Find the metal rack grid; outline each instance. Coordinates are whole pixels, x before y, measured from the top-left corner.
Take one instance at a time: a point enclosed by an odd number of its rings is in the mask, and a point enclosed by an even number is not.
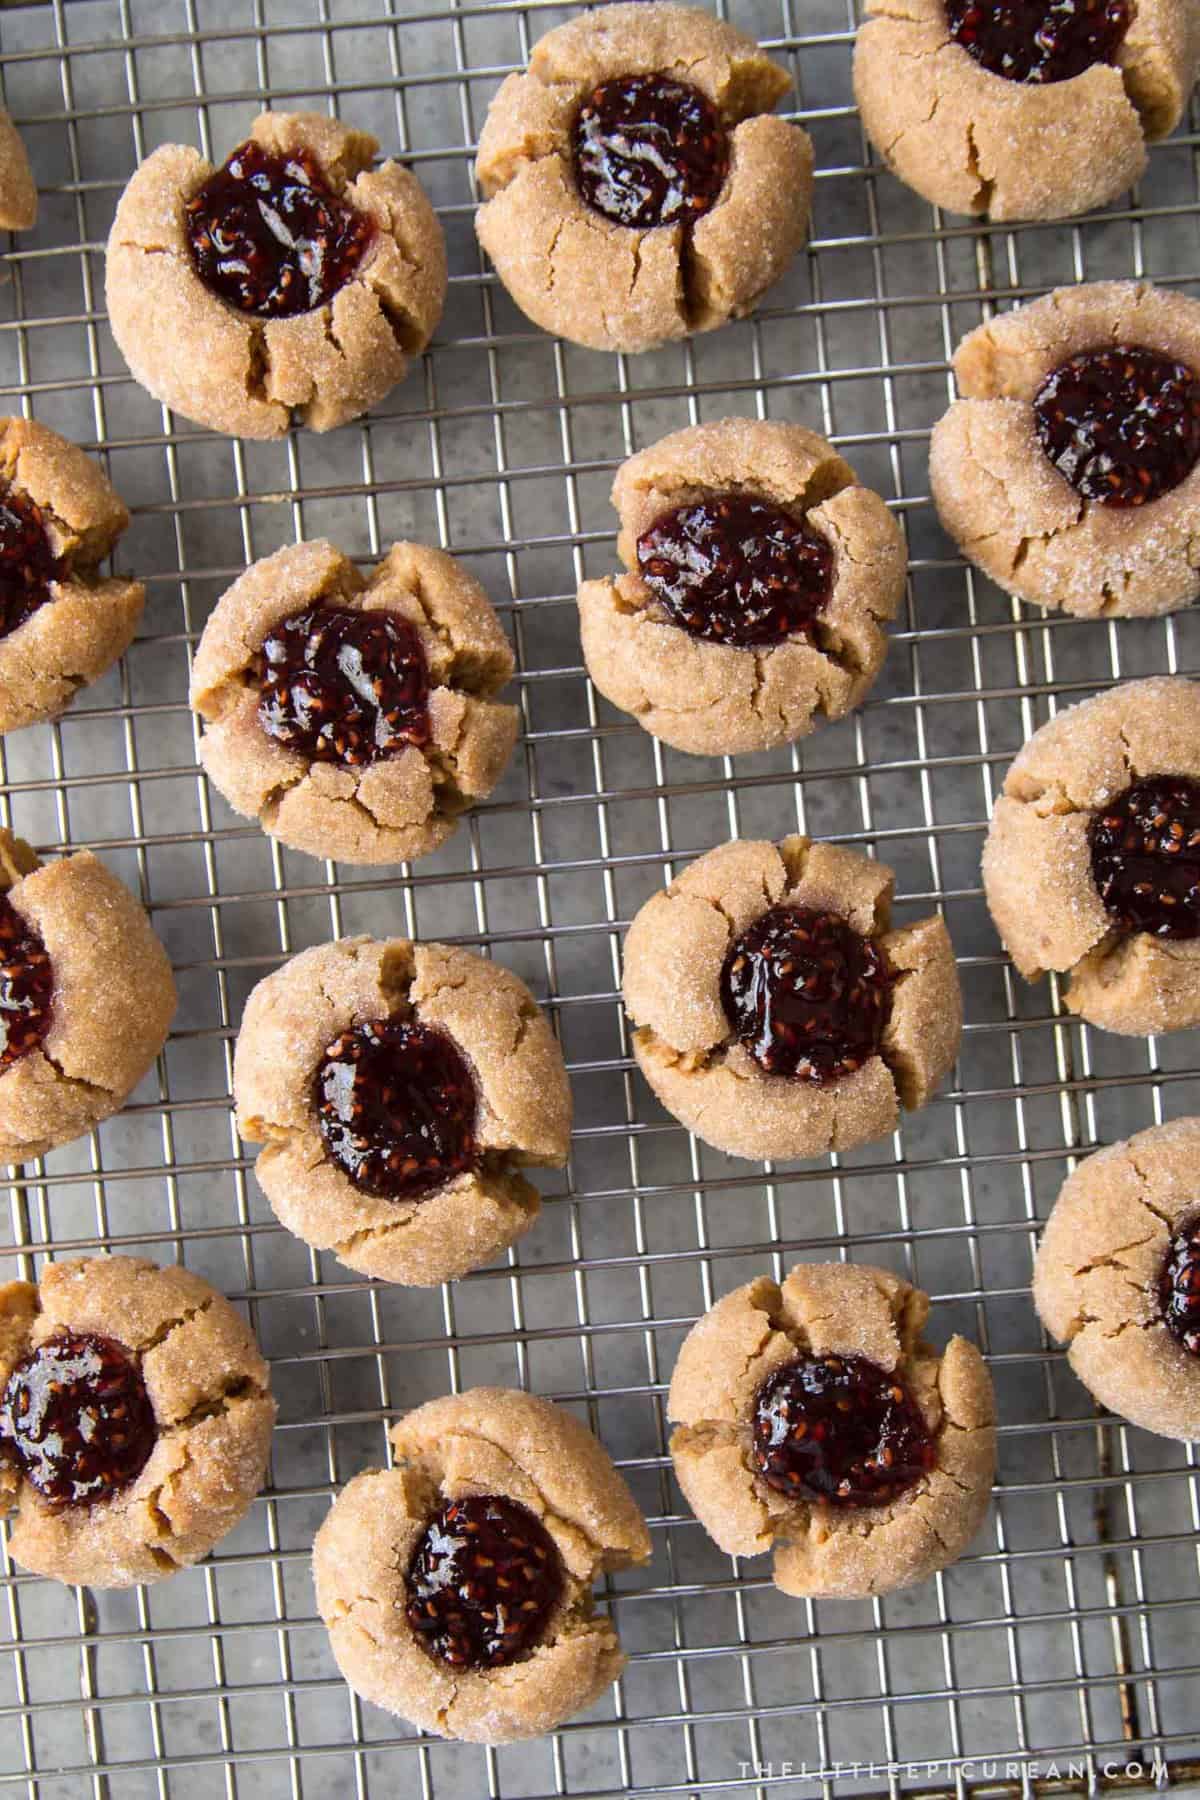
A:
[[[1200,268],[1197,124],[1157,151],[1136,199],[1077,225],[986,230],[938,216],[870,164],[849,95],[853,0],[738,0],[729,13],[790,64],[820,169],[812,245],[752,322],[637,360],[580,353],[530,329],[480,263],[471,230],[470,152],[491,91],[560,13],[531,4],[396,6],[365,0],[54,0],[0,16],[0,71],[43,189],[38,230],[10,242],[0,296],[0,380],[8,409],[27,411],[99,450],[135,515],[120,561],[149,580],[148,614],[131,655],[60,722],[3,745],[3,818],[46,851],[91,844],[141,892],[176,962],[183,1004],[156,1077],[92,1139],[23,1169],[9,1187],[3,1274],[100,1245],[185,1261],[248,1305],[272,1364],[282,1409],[269,1489],[208,1563],[159,1587],[115,1594],[66,1591],[0,1564],[0,1789],[40,1796],[573,1796],[1031,1791],[1042,1776],[1090,1792],[1109,1779],[1186,1784],[1197,1769],[1197,1491],[1193,1453],[1101,1418],[1037,1330],[1027,1292],[1034,1228],[1077,1154],[1194,1105],[1195,1036],[1131,1044],[1069,1022],[1050,988],[1024,989],[999,953],[977,885],[982,825],[1010,754],[1055,705],[1139,672],[1200,670],[1196,616],[1139,624],[1042,619],[973,577],[952,555],[927,502],[927,431],[949,398],[948,351],[978,318],[1056,283],[1125,273],[1184,282]],[[572,1165],[510,1263],[433,1294],[378,1288],[309,1253],[273,1224],[228,1112],[231,1042],[248,988],[286,952],[356,929],[401,930],[487,947],[526,976],[554,1013],[572,1071],[579,1113]],[[385,1421],[431,1394],[484,1380],[526,1384],[580,1409],[619,1459],[653,1524],[655,1562],[609,1593],[632,1662],[618,1689],[591,1714],[536,1745],[489,1752],[427,1740],[353,1698],[338,1679],[313,1607],[307,1549],[336,1486],[386,1453]],[[802,1255],[870,1257],[913,1276],[933,1293],[935,1334],[964,1328],[989,1352],[1002,1416],[999,1499],[986,1529],[959,1566],[912,1593],[863,1604],[785,1602],[756,1562],[736,1566],[713,1550],[681,1501],[664,1454],[663,1390],[683,1331],[721,1291]],[[896,866],[904,911],[943,907],[960,956],[968,1025],[954,1082],[892,1141],[818,1165],[759,1169],[704,1150],[657,1110],[631,1069],[617,992],[621,925],[667,874],[732,832],[777,836],[797,826],[872,848]],[[411,159],[442,212],[451,254],[451,294],[436,345],[402,388],[360,428],[266,447],[220,440],[173,419],[130,382],[104,320],[102,248],[117,196],[137,160],[162,141],[191,141],[221,158],[265,101],[338,110]],[[826,432],[895,506],[910,532],[911,586],[884,677],[866,709],[792,753],[705,763],[666,752],[598,700],[583,675],[571,596],[579,576],[614,564],[610,474],[619,458],[676,425],[737,410],[798,419]],[[246,561],[296,537],[326,534],[366,560],[398,535],[444,543],[485,579],[517,643],[525,737],[506,783],[443,852],[411,871],[338,870],[283,851],[233,817],[199,777],[186,694],[188,652],[215,596]]]

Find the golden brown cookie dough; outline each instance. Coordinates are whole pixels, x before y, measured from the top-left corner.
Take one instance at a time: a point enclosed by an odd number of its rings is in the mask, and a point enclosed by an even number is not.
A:
[[[355,1692],[427,1731],[470,1742],[500,1744],[541,1735],[592,1704],[619,1675],[625,1662],[612,1621],[593,1612],[592,1586],[603,1573],[647,1562],[652,1545],[639,1508],[599,1442],[574,1416],[537,1396],[502,1388],[479,1388],[422,1405],[391,1428],[397,1467],[360,1473],[342,1491],[314,1540],[316,1599],[340,1670]],[[447,1503],[470,1496],[502,1496],[535,1514],[561,1560],[561,1595],[535,1644],[507,1666],[455,1668],[426,1649],[406,1617],[409,1568],[429,1521]]]
[[[111,553],[129,523],[128,511],[95,462],[75,445],[34,420],[11,417],[0,419],[0,499],[8,495],[28,530],[44,535],[48,577],[44,584],[45,599],[0,638],[0,733],[61,714],[80,688],[98,679],[131,644],[146,596],[141,582],[100,575],[99,565]],[[29,591],[32,599],[40,589],[36,580]]]
[[[865,1597],[914,1585],[956,1560],[979,1529],[989,1504],[996,1454],[992,1384],[977,1346],[956,1335],[941,1355],[919,1336],[929,1312],[929,1296],[889,1272],[864,1265],[798,1264],[781,1286],[762,1276],[724,1297],[698,1322],[682,1345],[669,1390],[668,1416],[676,1426],[669,1446],[681,1488],[703,1526],[723,1551],[739,1557],[773,1552],[773,1580],[783,1592],[802,1597]],[[824,1499],[801,1483],[787,1493],[767,1481],[755,1451],[754,1424],[759,1390],[776,1372],[802,1358],[834,1359],[833,1371],[843,1373],[846,1359],[862,1358],[900,1383],[900,1403],[911,1402],[932,1443],[931,1461],[904,1490],[874,1504],[838,1504]]]
[[[1029,982],[1049,971],[1070,974],[1065,1005],[1090,1023],[1127,1036],[1169,1032],[1200,1022],[1200,938],[1175,939],[1122,929],[1102,900],[1093,872],[1089,835],[1093,820],[1134,783],[1164,774],[1200,780],[1200,686],[1181,677],[1158,677],[1126,683],[1059,713],[1027,742],[1010,767],[992,818],[982,857],[983,886],[994,923],[1018,971]]]
[[[1149,350],[1200,373],[1200,301],[1139,282],[1101,282],[1056,290],[1038,301],[989,321],[966,336],[953,356],[960,395],[934,429],[930,457],[932,491],[942,523],[967,557],[1001,587],[1032,603],[1086,617],[1153,616],[1186,605],[1200,596],[1200,464],[1170,490],[1140,506],[1114,506],[1086,499],[1060,472],[1041,447],[1032,406],[1045,378],[1078,353],[1124,346]]]
[[[807,133],[770,112],[790,84],[785,72],[762,53],[756,43],[701,9],[654,3],[612,5],[584,13],[547,33],[534,47],[527,73],[507,77],[492,102],[480,141],[476,173],[485,201],[476,218],[478,237],[517,306],[540,327],[593,349],[637,351],[715,327],[751,312],[765,291],[780,278],[806,237],[812,194],[813,151]],[[573,134],[580,107],[602,83],[636,75],[658,75],[694,88],[714,107],[730,138],[729,170],[714,203],[689,228],[679,221],[646,227],[626,226],[589,205],[580,194],[574,167]]]
[[[993,220],[1066,218],[1112,201],[1140,178],[1147,164],[1146,144],[1167,136],[1180,121],[1200,64],[1200,21],[1191,0],[1139,0],[1113,63],[1098,62],[1067,79],[1048,82],[1013,80],[991,72],[952,37],[943,0],[867,0],[868,21],[859,29],[854,58],[854,92],[867,135],[890,170],[924,198],[953,212],[990,216]]]
[[[6,1438],[0,1440],[0,1509],[17,1512],[9,1533],[10,1552],[23,1567],[66,1583],[111,1589],[160,1580],[204,1557],[242,1518],[263,1482],[275,1413],[267,1369],[247,1324],[208,1283],[180,1266],[160,1267],[145,1259],[105,1256],[46,1264],[38,1286],[18,1281],[0,1287],[0,1390],[6,1387],[19,1360],[64,1332],[113,1339],[131,1356],[153,1409],[154,1446],[136,1478],[95,1501],[54,1505],[35,1488]]]
[[[633,1054],[658,1100],[687,1128],[720,1151],[749,1158],[808,1158],[878,1139],[895,1129],[900,1108],[922,1108],[954,1064],[961,1032],[962,1005],[953,950],[945,925],[938,915],[892,929],[893,872],[867,855],[793,835],[777,844],[736,839],[705,854],[641,908],[630,926],[624,950],[624,1001],[634,1025]],[[766,1073],[735,1034],[722,1000],[722,969],[730,949],[754,923],[778,905],[835,915],[882,954],[891,979],[879,1052],[825,1085],[791,1076]]]
[[[264,112],[252,123],[249,141],[279,155],[306,152],[334,194],[372,223],[373,234],[352,274],[323,305],[287,316],[267,316],[235,307],[206,285],[197,272],[187,234],[187,206],[217,171],[189,146],[163,145],[135,171],[118,205],[107,251],[107,303],[113,334],[135,377],[153,396],[199,424],[244,438],[276,439],[294,422],[319,432],[343,425],[380,401],[405,375],[411,358],[426,347],[440,318],[447,282],[445,246],[435,213],[415,176],[391,160],[372,170],[378,141],[321,114]]]
[[[78,1137],[119,1110],[162,1050],[177,1000],[169,959],[138,901],[95,856],[85,850],[43,865],[27,843],[0,829],[0,895],[15,916],[14,929],[32,930],[49,957],[53,980],[48,1031],[0,1070],[0,1160],[23,1163]],[[20,1016],[0,1008],[0,1027],[10,1045]]]
[[[1035,1264],[1033,1295],[1039,1316],[1050,1333],[1066,1345],[1071,1368],[1100,1403],[1150,1432],[1182,1440],[1200,1439],[1200,1255],[1200,1118],[1191,1117],[1150,1128],[1084,1159],[1065,1181],[1046,1224]],[[1192,1272],[1194,1303],[1181,1324],[1192,1331],[1192,1351],[1168,1325],[1164,1307],[1163,1279],[1169,1264],[1176,1294]],[[1190,1240],[1196,1245],[1180,1266],[1176,1251]]]
[[[531,1228],[540,1208],[538,1192],[518,1171],[527,1166],[559,1167],[567,1160],[572,1098],[557,1039],[523,982],[508,970],[471,952],[443,945],[361,937],[344,939],[303,952],[257,985],[247,1003],[235,1053],[234,1092],[240,1133],[251,1141],[267,1143],[255,1166],[260,1184],[282,1224],[317,1249],[331,1249],[349,1268],[408,1285],[429,1285],[454,1278],[493,1259]],[[476,1157],[449,1181],[417,1198],[383,1197],[364,1191],[328,1153],[319,1127],[315,1090],[317,1072],[330,1046],[352,1028],[387,1018],[435,1029],[450,1039],[473,1075],[477,1104],[473,1129]]]
[[[17,129],[7,111],[0,107],[0,227],[11,232],[31,229],[36,222],[38,210],[38,195],[27,152]]]
[[[790,423],[731,418],[674,432],[626,461],[618,471],[611,494],[620,519],[619,553],[628,573],[583,582],[578,595],[584,657],[595,687],[612,703],[633,714],[647,731],[678,749],[701,755],[752,752],[790,743],[859,705],[879,673],[888,647],[883,625],[895,616],[905,587],[904,534],[876,493],[858,484],[853,471],[821,436]],[[778,508],[827,541],[834,553],[830,597],[815,622],[813,641],[799,631],[774,644],[740,647],[693,635],[673,620],[642,579],[637,540],[664,515],[715,496],[747,496]]]
[[[483,589],[452,556],[422,545],[398,542],[366,579],[334,545],[318,540],[289,546],[253,564],[222,596],[203,631],[192,671],[191,704],[205,722],[199,757],[209,777],[236,812],[258,820],[265,832],[311,855],[355,863],[393,863],[426,855],[450,838],[463,810],[490,792],[510,759],[518,728],[518,710],[492,698],[513,674],[512,651]],[[311,758],[266,733],[258,716],[262,642],[279,622],[319,605],[397,615],[416,631],[428,674],[428,743],[408,743],[363,766]]]

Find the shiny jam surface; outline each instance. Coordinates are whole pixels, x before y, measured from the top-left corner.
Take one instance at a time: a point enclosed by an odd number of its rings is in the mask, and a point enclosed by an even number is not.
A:
[[[1045,456],[1085,499],[1121,509],[1151,503],[1183,482],[1200,459],[1200,377],[1188,367],[1146,349],[1123,346],[1079,353],[1048,375],[1034,399],[1035,425]]]
[[[1118,927],[1170,939],[1190,939],[1200,936],[1200,784],[1182,776],[1153,776],[1132,784],[1092,818],[1089,828],[1092,873],[1101,899]]]
[[[430,741],[428,668],[422,646],[414,627],[399,614],[318,605],[280,621],[265,638],[255,669],[260,691],[258,718],[268,736],[313,760],[337,762],[353,768],[366,766],[410,743],[421,748]]]
[[[622,226],[641,229],[695,221],[714,205],[726,178],[729,157],[727,135],[714,107],[697,89],[659,75],[635,75],[609,80],[595,89],[581,107],[574,128],[574,163],[577,186],[587,205]]]
[[[51,583],[62,577],[63,565],[51,549],[42,512],[31,498],[12,488],[0,492],[0,637],[6,636],[22,624],[49,599]]]
[[[1096,63],[1113,63],[1133,16],[1132,0],[945,0],[951,37],[989,72],[1015,82],[1051,84],[1075,77]]]
[[[833,553],[829,542],[786,513],[761,501],[738,495],[719,495],[681,507],[657,520],[637,541],[638,565],[643,580],[673,621],[695,637],[739,647],[776,644],[795,634],[813,640],[817,618],[828,603],[832,587]]]
[[[40,1495],[55,1508],[89,1504],[106,1499],[134,1481],[148,1461],[158,1437],[153,1408],[135,1360],[122,1344],[106,1336],[63,1332],[50,1338],[16,1365],[0,1398],[0,1444]]]
[[[1178,1227],[1172,1237],[1160,1276],[1159,1297],[1164,1320],[1170,1333],[1190,1355],[1200,1357],[1200,1214]]]
[[[779,1368],[762,1384],[756,1399],[753,1424],[754,1457],[761,1476],[774,1490],[797,1499],[818,1500],[839,1507],[866,1507],[886,1504],[902,1494],[935,1466],[937,1450],[924,1420],[911,1395],[897,1378],[861,1356],[803,1356]]]
[[[374,235],[374,224],[332,192],[313,157],[301,149],[284,156],[251,141],[238,147],[186,206],[186,231],[197,275],[213,293],[242,312],[265,318],[295,316],[324,305],[354,274]]]
[[[563,1571],[558,1549],[536,1516],[520,1504],[501,1496],[470,1496],[448,1502],[429,1523],[414,1550],[406,1580],[406,1618],[428,1655],[456,1669],[494,1669],[514,1662],[538,1643],[562,1595]]]
[[[721,977],[722,1004],[734,1034],[765,1073],[793,1077],[822,1087],[856,1071],[878,1050],[887,1017],[889,975],[882,951],[837,915],[784,904],[768,911],[746,930],[727,953]]]
[[[442,1032],[415,1022],[385,1019],[353,1026],[330,1045],[317,1072],[315,1100],[318,1126],[329,1155],[359,1189],[378,1198],[421,1199],[477,1164],[476,1124],[478,1101],[474,1079],[455,1043]]]
[[[0,895],[0,1027],[3,1031],[3,1047],[0,1051],[0,1075],[45,1039],[51,1027],[54,984],[53,964],[41,938],[32,925],[21,916],[6,897]]]

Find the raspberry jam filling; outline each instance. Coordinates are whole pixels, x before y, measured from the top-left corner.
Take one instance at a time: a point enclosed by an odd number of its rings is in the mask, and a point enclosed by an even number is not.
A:
[[[825,1087],[860,1068],[878,1050],[887,1016],[889,975],[883,952],[837,915],[783,904],[768,911],[743,933],[727,953],[721,976],[721,1001],[733,1032],[762,1070]]]
[[[424,747],[430,740],[429,675],[423,648],[413,626],[399,614],[318,605],[280,621],[265,639],[255,667],[260,690],[258,718],[268,736],[312,759],[363,768],[408,744]]]
[[[754,1459],[768,1486],[785,1495],[847,1507],[867,1507],[890,1503],[934,1467],[937,1450],[915,1401],[897,1378],[861,1356],[804,1356],[779,1368],[761,1385],[756,1398],[753,1423]]]
[[[525,1507],[502,1496],[472,1496],[448,1502],[429,1523],[418,1541],[407,1572],[406,1618],[428,1655],[457,1669],[497,1668],[513,1663],[538,1642],[562,1595],[563,1569],[557,1548],[538,1518]]]
[[[345,1032],[328,1047],[316,1076],[317,1125],[330,1157],[359,1189],[378,1198],[419,1200],[477,1164],[476,1122],[478,1103],[474,1079],[455,1043],[441,1032],[417,1023],[386,1019],[360,1024]]]
[[[730,160],[726,132],[714,107],[697,89],[659,75],[634,75],[610,80],[597,87],[579,109],[573,139],[575,177],[581,196],[594,210],[621,225],[641,229],[692,222],[712,207],[724,184]]]
[[[41,937],[19,913],[6,897],[0,896],[0,1027],[3,1031],[3,1046],[0,1050],[0,1075],[44,1040],[50,1030],[54,983],[53,965]]]
[[[1160,1276],[1159,1296],[1163,1318],[1170,1333],[1190,1355],[1200,1357],[1200,1214],[1177,1229],[1170,1243]]]
[[[26,495],[10,487],[0,495],[0,637],[6,636],[22,624],[49,599],[50,584],[62,576],[63,565],[50,546],[42,510]]]
[[[339,198],[327,184],[315,159],[303,149],[282,156],[251,141],[239,146],[186,205],[186,231],[196,272],[209,290],[240,311],[266,318],[295,316],[322,306],[354,275],[374,235],[374,223]]]
[[[947,18],[952,38],[989,72],[1015,82],[1050,84],[1070,79],[1097,63],[1112,63],[1131,23],[1133,9],[1130,0],[946,0]]]
[[[1086,499],[1122,509],[1148,504],[1181,484],[1200,460],[1200,376],[1186,366],[1143,348],[1122,346],[1079,353],[1046,377],[1034,399],[1035,426],[1045,455],[1065,479]]]
[[[1123,929],[1169,939],[1193,939],[1200,935],[1200,784],[1183,776],[1154,776],[1132,784],[1092,818],[1089,829],[1092,874],[1103,903],[1115,922]]]
[[[816,620],[828,602],[832,590],[833,555],[830,543],[784,512],[763,502],[736,495],[720,495],[679,508],[659,519],[638,539],[637,552],[640,576],[674,622],[695,637],[738,647],[776,644],[795,634],[813,640]]]
[[[0,1442],[38,1493],[55,1508],[91,1503],[108,1498],[135,1480],[149,1459],[158,1436],[153,1408],[137,1365],[124,1345],[106,1336],[63,1332],[50,1338],[15,1366],[0,1399]]]

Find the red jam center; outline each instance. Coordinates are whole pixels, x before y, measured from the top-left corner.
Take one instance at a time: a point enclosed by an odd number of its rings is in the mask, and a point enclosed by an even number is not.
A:
[[[125,1346],[106,1336],[60,1332],[15,1365],[0,1400],[0,1443],[18,1464],[26,1480],[55,1508],[102,1501],[136,1480],[155,1447],[157,1431],[153,1408],[135,1360]]]
[[[946,0],[947,17],[952,38],[988,71],[1011,81],[1049,84],[1071,79],[1097,63],[1112,63],[1130,25],[1133,10],[1129,0]]]
[[[41,937],[4,896],[0,896],[0,1027],[3,1031],[3,1047],[0,1051],[0,1075],[44,1040],[50,1030],[54,983],[53,965]]]
[[[316,1076],[317,1123],[330,1157],[360,1190],[383,1199],[419,1199],[477,1165],[476,1123],[478,1103],[474,1079],[456,1045],[444,1033],[419,1024],[385,1018],[350,1028],[329,1046]]]
[[[839,916],[787,904],[770,909],[743,933],[727,954],[721,976],[722,1003],[734,1034],[767,1074],[793,1077],[820,1086],[828,1085],[860,1068],[878,1050],[886,1020],[889,978],[884,954]]]
[[[784,1495],[846,1507],[868,1507],[890,1503],[934,1467],[937,1451],[923,1416],[901,1381],[862,1356],[805,1356],[782,1366],[761,1385],[756,1399],[753,1424],[754,1455],[759,1472],[770,1487]]]
[[[727,135],[714,107],[697,89],[659,75],[634,75],[610,80],[597,87],[580,109],[574,129],[574,167],[578,188],[587,205],[620,225],[640,229],[692,222],[712,207],[725,183],[729,158]]]
[[[472,1496],[449,1502],[429,1523],[416,1546],[407,1573],[406,1619],[429,1655],[457,1669],[495,1668],[511,1664],[537,1644],[562,1595],[564,1573],[557,1548],[538,1518],[524,1506],[501,1496]]]
[[[26,495],[10,488],[0,496],[0,637],[6,636],[26,621],[50,596],[50,584],[62,576],[63,565],[51,549],[41,509]]]
[[[1137,782],[1122,792],[1108,807],[1093,816],[1089,829],[1092,873],[1102,901],[1115,922],[1125,930],[1171,939],[1193,939],[1200,935],[1200,784],[1182,776],[1156,776]]]
[[[267,735],[313,760],[338,762],[351,767],[364,767],[408,744],[422,747],[430,741],[428,668],[420,640],[413,626],[399,614],[318,605],[280,621],[264,640],[256,671],[260,689],[259,720]]]
[[[694,637],[738,647],[776,644],[795,634],[813,640],[817,618],[829,601],[834,557],[829,542],[786,513],[760,501],[736,495],[723,495],[679,508],[656,521],[638,540],[637,555],[642,579],[673,620]]]
[[[1164,1322],[1172,1335],[1189,1354],[1200,1357],[1200,1215],[1177,1230],[1171,1241],[1160,1276],[1159,1295]]]
[[[1034,421],[1045,454],[1058,471],[1086,499],[1121,509],[1149,504],[1184,481],[1200,459],[1200,377],[1188,367],[1149,350],[1125,346],[1080,353],[1047,376],[1034,399]]]
[[[339,198],[328,186],[313,156],[299,149],[284,157],[251,141],[240,146],[186,206],[186,228],[193,261],[199,277],[212,292],[242,312],[264,317],[286,317],[308,312],[326,303],[355,273],[375,231],[371,221]]]

